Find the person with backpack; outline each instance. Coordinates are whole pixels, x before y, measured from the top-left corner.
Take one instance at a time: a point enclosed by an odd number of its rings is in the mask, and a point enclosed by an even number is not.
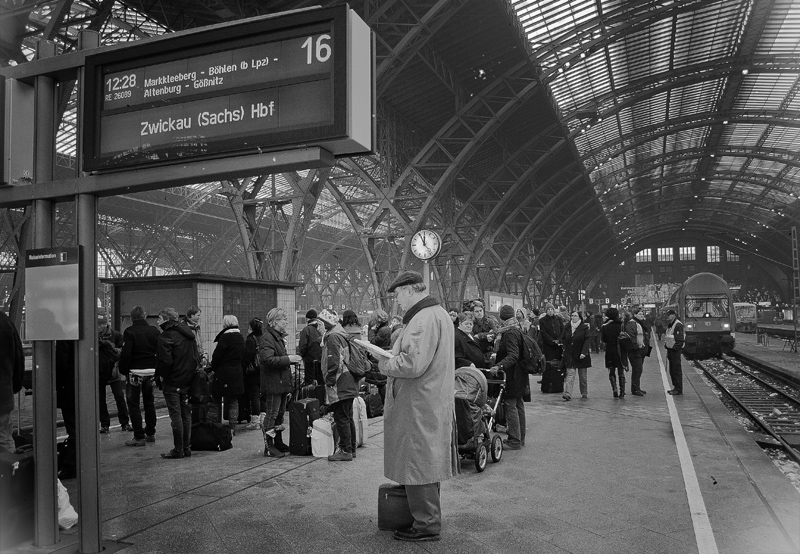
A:
[[[98,315],[98,353],[99,375],[99,399],[100,433],[108,434],[110,426],[110,416],[106,400],[106,386],[110,385],[118,412],[118,417],[122,431],[132,431],[125,395],[125,389],[118,371],[115,371],[115,367],[118,362],[123,344],[123,338],[122,334],[111,328],[105,315]]]
[[[565,328],[560,339],[564,346],[563,364],[566,369],[566,375],[564,381],[564,390],[562,396],[565,402],[570,401],[576,372],[579,378],[579,386],[582,399],[588,399],[588,388],[587,369],[591,366],[590,349],[590,330],[588,325],[584,322],[580,311],[574,310],[570,313],[570,322]]]
[[[246,336],[242,361],[243,379],[245,392],[244,396],[250,407],[250,422],[246,425],[246,430],[256,430],[261,429],[260,415],[265,412],[264,403],[261,397],[261,383],[260,366],[258,358],[258,344],[263,332],[263,321],[256,316],[249,321],[250,333]]]
[[[503,400],[505,410],[507,431],[508,436],[504,443],[505,448],[512,450],[519,450],[525,445],[526,423],[523,398],[529,390],[529,379],[522,360],[524,347],[521,328],[515,318],[515,311],[511,305],[503,305],[499,311],[500,324],[497,354],[495,364],[491,368],[492,373],[496,374],[501,369],[506,375],[506,387]]]
[[[339,322],[337,314],[325,308],[318,316],[325,328],[322,350],[322,369],[325,381],[328,402],[333,412],[339,443],[335,452],[328,457],[328,461],[352,461],[356,456],[356,434],[355,423],[352,418],[353,410],[353,401],[358,395],[357,380],[349,369],[353,356],[361,355],[355,347],[351,349],[348,334]]]
[[[292,391],[292,379],[290,365],[302,362],[301,355],[287,353],[285,338],[288,318],[284,310],[280,308],[273,308],[267,314],[265,327],[259,343],[259,358],[261,373],[261,385],[262,397],[265,401],[265,409],[262,427],[265,443],[264,456],[282,458],[290,449],[282,440],[284,415],[286,411],[288,396]]]

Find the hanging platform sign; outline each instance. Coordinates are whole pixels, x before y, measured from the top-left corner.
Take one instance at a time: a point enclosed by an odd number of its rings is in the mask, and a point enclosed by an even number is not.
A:
[[[366,154],[374,150],[374,87],[371,29],[346,5],[333,8],[301,12],[279,17],[256,18],[210,28],[86,57],[85,98],[84,171],[130,168],[315,145],[338,155]]]
[[[25,252],[25,340],[79,340],[79,275],[80,247],[62,247],[58,248],[30,249]]]

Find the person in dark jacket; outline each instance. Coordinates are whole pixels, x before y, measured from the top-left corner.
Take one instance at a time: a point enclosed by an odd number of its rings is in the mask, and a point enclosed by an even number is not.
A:
[[[147,312],[140,306],[136,306],[130,312],[132,323],[123,333],[123,344],[119,362],[120,373],[126,377],[126,399],[130,418],[134,434],[133,438],[124,443],[128,446],[144,446],[146,442],[154,442],[157,422],[154,393],[154,377],[157,360],[159,329],[146,322]],[[140,396],[144,409],[144,427],[140,407]]]
[[[501,324],[501,335],[497,350],[496,363],[490,370],[496,374],[498,369],[504,371],[506,378],[506,388],[503,400],[505,409],[508,438],[504,441],[505,447],[511,450],[519,450],[525,445],[526,423],[523,398],[529,390],[529,378],[522,362],[522,351],[524,347],[521,330],[515,319],[515,313],[513,307],[509,305],[503,305],[498,313]]]
[[[475,299],[472,303],[472,309],[474,318],[473,329],[473,337],[480,347],[483,353],[486,365],[490,365],[496,335],[495,330],[496,326],[488,316],[486,316],[483,302]]]
[[[369,341],[373,344],[385,350],[391,349],[392,342],[391,339],[392,330],[389,321],[389,316],[384,310],[376,309],[373,315],[373,324],[370,328],[369,337]]]
[[[625,398],[625,386],[626,382],[625,373],[628,369],[627,357],[621,352],[618,337],[623,328],[623,324],[620,318],[619,311],[615,308],[607,308],[605,314],[607,321],[602,325],[600,335],[602,343],[605,345],[605,365],[608,371],[609,378],[612,388],[614,398]]]
[[[305,315],[307,324],[300,333],[297,351],[302,358],[304,370],[304,385],[310,385],[315,382],[321,385],[324,379],[322,374],[320,361],[321,359],[321,335],[318,328],[317,317],[317,312],[312,309],[307,311]]]
[[[2,355],[0,359],[0,450],[11,452],[15,451],[15,444],[12,436],[11,413],[14,408],[14,394],[21,391],[25,367],[25,358],[20,337],[12,321],[4,312],[0,311],[0,351]]]
[[[189,388],[200,361],[200,355],[193,331],[186,325],[178,320],[178,313],[174,308],[166,307],[159,314],[158,323],[162,330],[158,340],[158,356],[155,375],[156,384],[160,383],[170,416],[174,446],[172,450],[161,454],[161,458],[176,459],[191,455],[191,407],[189,403]]]
[[[579,376],[579,387],[583,399],[588,399],[588,391],[587,368],[591,366],[590,351],[590,330],[588,325],[584,323],[580,311],[573,310],[570,314],[570,323],[563,331],[561,341],[564,345],[563,362],[566,369],[566,376],[564,380],[564,392],[562,396],[565,402],[571,400],[572,391],[576,372]]]
[[[319,314],[319,320],[324,324],[325,330],[322,353],[323,367],[328,403],[332,408],[339,441],[337,449],[327,460],[332,461],[352,461],[356,456],[356,431],[353,419],[353,399],[358,396],[358,387],[357,382],[349,372],[348,365],[350,358],[350,352],[347,338],[348,332],[339,322],[336,314],[326,309]]]
[[[644,396],[647,391],[641,390],[640,381],[643,370],[643,366],[644,358],[649,355],[649,328],[646,322],[644,312],[641,307],[634,307],[632,311],[632,318],[625,323],[625,330],[631,338],[633,342],[632,348],[627,349],[628,357],[632,368],[631,383],[631,394],[635,396]]]
[[[457,316],[458,326],[455,331],[455,368],[467,367],[473,365],[477,368],[487,368],[481,348],[472,336],[473,322],[473,314],[470,312],[463,312]]]
[[[283,457],[289,449],[282,440],[282,432],[285,428],[283,424],[288,394],[292,391],[291,364],[299,364],[302,360],[301,355],[287,354],[285,341],[288,318],[283,309],[273,307],[266,316],[266,326],[259,343],[259,358],[261,370],[261,388],[265,403],[265,415],[262,425],[265,443],[264,457]]]
[[[129,422],[129,417],[126,400],[124,385],[118,374],[113,371],[119,357],[123,343],[123,337],[121,333],[111,327],[106,316],[99,314],[98,319],[99,397],[100,433],[105,434],[109,432],[110,424],[110,418],[106,398],[106,386],[110,385],[117,408],[118,417],[122,431],[132,431],[133,429]]]
[[[71,479],[77,477],[77,426],[75,396],[75,341],[60,340],[56,341],[55,366],[56,388],[56,400],[57,406],[60,410],[67,436],[64,446],[58,457],[58,478],[62,480]]]
[[[665,345],[670,377],[673,385],[672,389],[667,392],[671,395],[682,395],[682,382],[681,351],[684,345],[685,339],[684,327],[681,321],[677,319],[677,312],[673,309],[669,309],[666,313],[668,325],[665,330],[666,335],[665,340]]]
[[[539,328],[542,344],[542,349],[545,356],[546,360],[561,360],[562,354],[561,336],[564,330],[561,318],[555,313],[555,309],[553,305],[548,303],[546,306],[546,314],[539,319]]]
[[[249,323],[250,332],[245,340],[242,361],[243,379],[246,398],[250,406],[250,422],[246,427],[247,431],[261,429],[260,414],[266,415],[264,403],[261,398],[260,375],[260,366],[258,358],[258,344],[263,332],[263,321],[259,318],[252,318]]]
[[[222,329],[213,342],[217,343],[212,355],[211,366],[214,376],[211,388],[212,401],[216,406],[215,422],[222,423],[223,415],[223,404],[227,408],[229,425],[234,436],[237,422],[239,409],[238,402],[239,396],[244,393],[244,381],[241,369],[244,352],[244,338],[239,330],[238,319],[233,315],[224,315]]]

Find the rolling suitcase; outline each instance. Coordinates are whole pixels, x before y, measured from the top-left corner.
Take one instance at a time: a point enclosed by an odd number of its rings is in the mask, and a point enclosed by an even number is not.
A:
[[[542,393],[563,393],[563,383],[565,375],[561,369],[561,364],[560,360],[548,360],[546,363],[545,369],[542,375],[541,390]]]
[[[11,548],[25,541],[33,539],[34,533],[34,480],[35,476],[34,467],[34,458],[32,448],[24,447],[12,453],[0,450],[0,549]]]
[[[414,524],[414,519],[410,511],[407,499],[406,491],[403,486],[386,483],[379,486],[378,521],[378,527],[382,530],[396,530],[410,527]]]
[[[307,398],[290,403],[289,409],[290,435],[289,452],[294,455],[312,455],[310,430],[314,421],[319,418],[319,401],[315,398]]]

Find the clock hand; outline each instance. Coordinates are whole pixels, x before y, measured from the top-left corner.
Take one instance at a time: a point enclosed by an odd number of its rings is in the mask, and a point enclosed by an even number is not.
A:
[[[421,235],[421,238],[423,246],[427,246],[426,244],[425,235]]]

